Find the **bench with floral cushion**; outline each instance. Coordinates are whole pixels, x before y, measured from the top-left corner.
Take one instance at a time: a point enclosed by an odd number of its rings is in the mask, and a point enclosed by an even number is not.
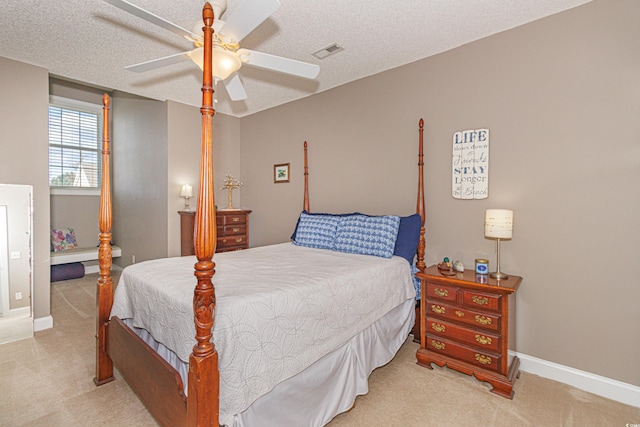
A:
[[[73,228],[67,228],[55,229],[51,228],[51,281],[65,280],[83,277],[85,272],[85,267],[82,262],[98,260],[98,247],[79,247],[77,241]],[[112,257],[116,258],[121,256],[121,249],[117,246],[112,246]]]

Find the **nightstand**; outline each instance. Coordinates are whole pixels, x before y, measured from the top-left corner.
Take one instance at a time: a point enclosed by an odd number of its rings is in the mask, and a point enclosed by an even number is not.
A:
[[[223,252],[239,250],[248,248],[248,217],[252,210],[218,210],[216,213],[217,239],[216,252]]]
[[[513,398],[513,383],[519,375],[519,359],[515,356],[509,357],[508,349],[515,350],[515,294],[522,280],[519,276],[510,275],[508,279],[498,280],[491,278],[487,275],[476,275],[475,271],[468,270],[451,276],[443,276],[435,265],[416,275],[421,281],[421,297],[420,318],[421,326],[420,347],[416,355],[418,364],[432,369],[431,362],[441,367],[445,366],[463,373],[475,376],[478,380],[487,382],[493,386],[492,392],[504,397]]]
[[[216,232],[217,236],[216,247],[216,253],[245,249],[248,249],[248,216],[252,210],[218,210],[216,213]],[[193,236],[195,215],[195,211],[179,211],[181,222],[181,256],[194,255],[195,253]]]

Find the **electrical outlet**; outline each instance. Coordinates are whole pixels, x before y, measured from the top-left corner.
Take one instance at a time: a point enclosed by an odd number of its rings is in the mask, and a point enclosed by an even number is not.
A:
[[[15,297],[16,300],[21,300],[22,298],[22,293],[20,292],[16,292]]]
[[[21,258],[21,252],[19,251],[11,251],[10,256],[12,260],[19,259]]]
[[[132,255],[132,264],[135,264],[136,263],[136,259],[135,255]]]

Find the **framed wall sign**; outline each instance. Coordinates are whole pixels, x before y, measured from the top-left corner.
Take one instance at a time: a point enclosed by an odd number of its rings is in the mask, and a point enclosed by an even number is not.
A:
[[[280,183],[289,182],[289,169],[290,163],[285,163],[287,164],[280,164],[274,165],[274,183]]]
[[[483,199],[488,197],[489,155],[489,129],[478,129],[455,132],[453,136],[452,147],[452,196],[457,199]]]

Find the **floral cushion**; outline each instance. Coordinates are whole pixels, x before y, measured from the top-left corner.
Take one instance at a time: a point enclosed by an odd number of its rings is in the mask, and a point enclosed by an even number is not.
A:
[[[53,252],[57,252],[77,248],[78,246],[75,234],[73,228],[62,228],[60,229],[51,229],[51,245]]]

